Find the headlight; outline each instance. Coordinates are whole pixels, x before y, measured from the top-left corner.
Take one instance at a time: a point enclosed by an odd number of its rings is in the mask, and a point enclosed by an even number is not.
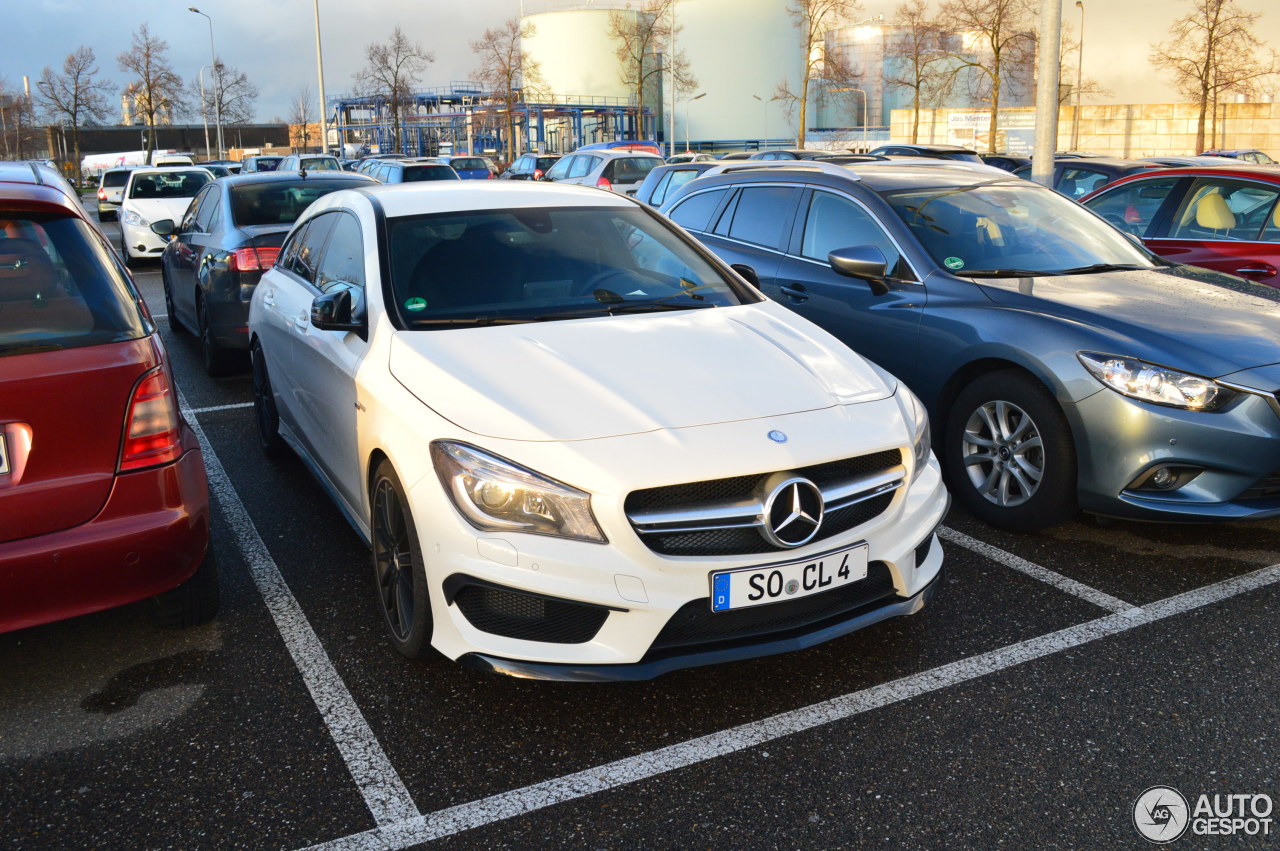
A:
[[[1106,386],[1124,395],[1163,406],[1205,411],[1219,409],[1235,396],[1236,392],[1217,383],[1211,379],[1173,370],[1136,359],[1090,352],[1078,352],[1078,358],[1087,369]]]
[[[456,507],[473,526],[483,530],[526,532],[603,543],[606,539],[595,521],[590,508],[590,496],[586,493],[468,445],[444,441],[436,441],[431,444],[431,456],[440,482]]]
[[[122,222],[131,226],[143,228],[148,227],[150,223],[133,210],[123,211],[120,217]]]
[[[908,424],[912,431],[912,449],[914,460],[913,482],[928,464],[930,456],[931,444],[931,432],[928,412],[918,397],[904,386],[900,386],[899,390],[902,394],[911,415]]]

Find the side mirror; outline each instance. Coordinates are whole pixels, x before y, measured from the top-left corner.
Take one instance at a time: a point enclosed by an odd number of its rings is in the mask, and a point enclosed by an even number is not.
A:
[[[319,330],[360,331],[364,330],[364,322],[353,320],[353,308],[351,290],[343,288],[317,297],[313,300],[311,308],[311,325]]]
[[[176,227],[175,222],[171,219],[163,219],[151,224],[150,228],[152,232],[162,237],[170,237],[175,233]]]
[[[885,281],[888,263],[883,253],[878,247],[871,245],[863,245],[838,249],[828,254],[828,262],[833,270],[844,276],[865,280],[873,293],[878,296],[887,294],[889,289]]]
[[[743,264],[734,264],[730,267],[753,286],[759,289],[760,285],[759,279],[757,274],[751,266]]]

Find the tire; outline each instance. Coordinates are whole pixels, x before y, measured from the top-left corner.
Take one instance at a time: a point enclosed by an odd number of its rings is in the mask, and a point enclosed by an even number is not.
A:
[[[1009,370],[982,375],[962,390],[948,413],[944,435],[944,467],[953,496],[963,507],[990,525],[1018,532],[1032,532],[1067,521],[1077,512],[1077,467],[1074,444],[1068,422],[1052,395],[1043,385],[1022,371]]]
[[[279,459],[284,453],[286,446],[279,432],[279,418],[264,356],[259,343],[255,339],[250,352],[253,386],[253,395],[256,426],[261,451],[268,459]]]
[[[162,259],[161,264],[162,282],[164,301],[170,331],[176,335],[186,333],[186,329],[182,322],[177,317],[167,270]]]
[[[372,561],[376,600],[392,644],[399,653],[410,658],[423,658],[431,652],[432,618],[424,564],[416,529],[403,488],[389,461],[383,460],[375,471],[371,492],[371,513]]]
[[[203,301],[198,295],[196,301],[197,326],[204,368],[207,374],[213,377],[225,376],[235,371],[238,365],[236,353],[219,346],[212,335]]]
[[[170,628],[186,628],[206,623],[216,615],[220,605],[219,572],[214,550],[210,544],[206,550],[203,560],[192,576],[178,586],[149,600],[152,617],[159,625]]]
[[[136,266],[136,262],[131,256],[127,247],[123,231],[122,228],[120,247],[122,261],[126,268],[133,268]]]

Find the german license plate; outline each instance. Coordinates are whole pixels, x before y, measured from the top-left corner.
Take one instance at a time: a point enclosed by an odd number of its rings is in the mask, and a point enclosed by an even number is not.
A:
[[[868,569],[868,545],[864,543],[813,558],[786,563],[711,573],[711,599],[713,612],[721,612],[780,602],[824,592],[864,579]]]
[[[10,471],[10,463],[7,448],[6,436],[3,431],[0,431],[0,475],[7,475]]]

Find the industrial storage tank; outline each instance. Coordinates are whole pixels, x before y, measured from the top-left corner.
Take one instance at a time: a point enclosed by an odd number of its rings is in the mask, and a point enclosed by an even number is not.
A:
[[[695,141],[729,142],[770,137],[778,147],[795,142],[795,118],[788,119],[782,102],[772,100],[778,83],[786,79],[795,91],[801,72],[800,34],[783,0],[680,0],[676,5],[676,50],[684,52],[697,83],[696,90],[676,95],[675,137],[681,150],[686,136],[686,104],[688,115],[688,136]],[[696,101],[685,101],[701,93],[706,95]],[[666,110],[670,110],[670,95],[668,91]]]
[[[525,3],[521,25],[532,25],[533,35],[522,40],[521,46],[526,58],[537,62],[548,92],[558,97],[607,98],[627,98],[631,93],[621,79],[619,60],[616,55],[617,41],[609,36],[609,17],[612,12],[633,15],[638,13],[626,10],[624,3],[552,0]]]

